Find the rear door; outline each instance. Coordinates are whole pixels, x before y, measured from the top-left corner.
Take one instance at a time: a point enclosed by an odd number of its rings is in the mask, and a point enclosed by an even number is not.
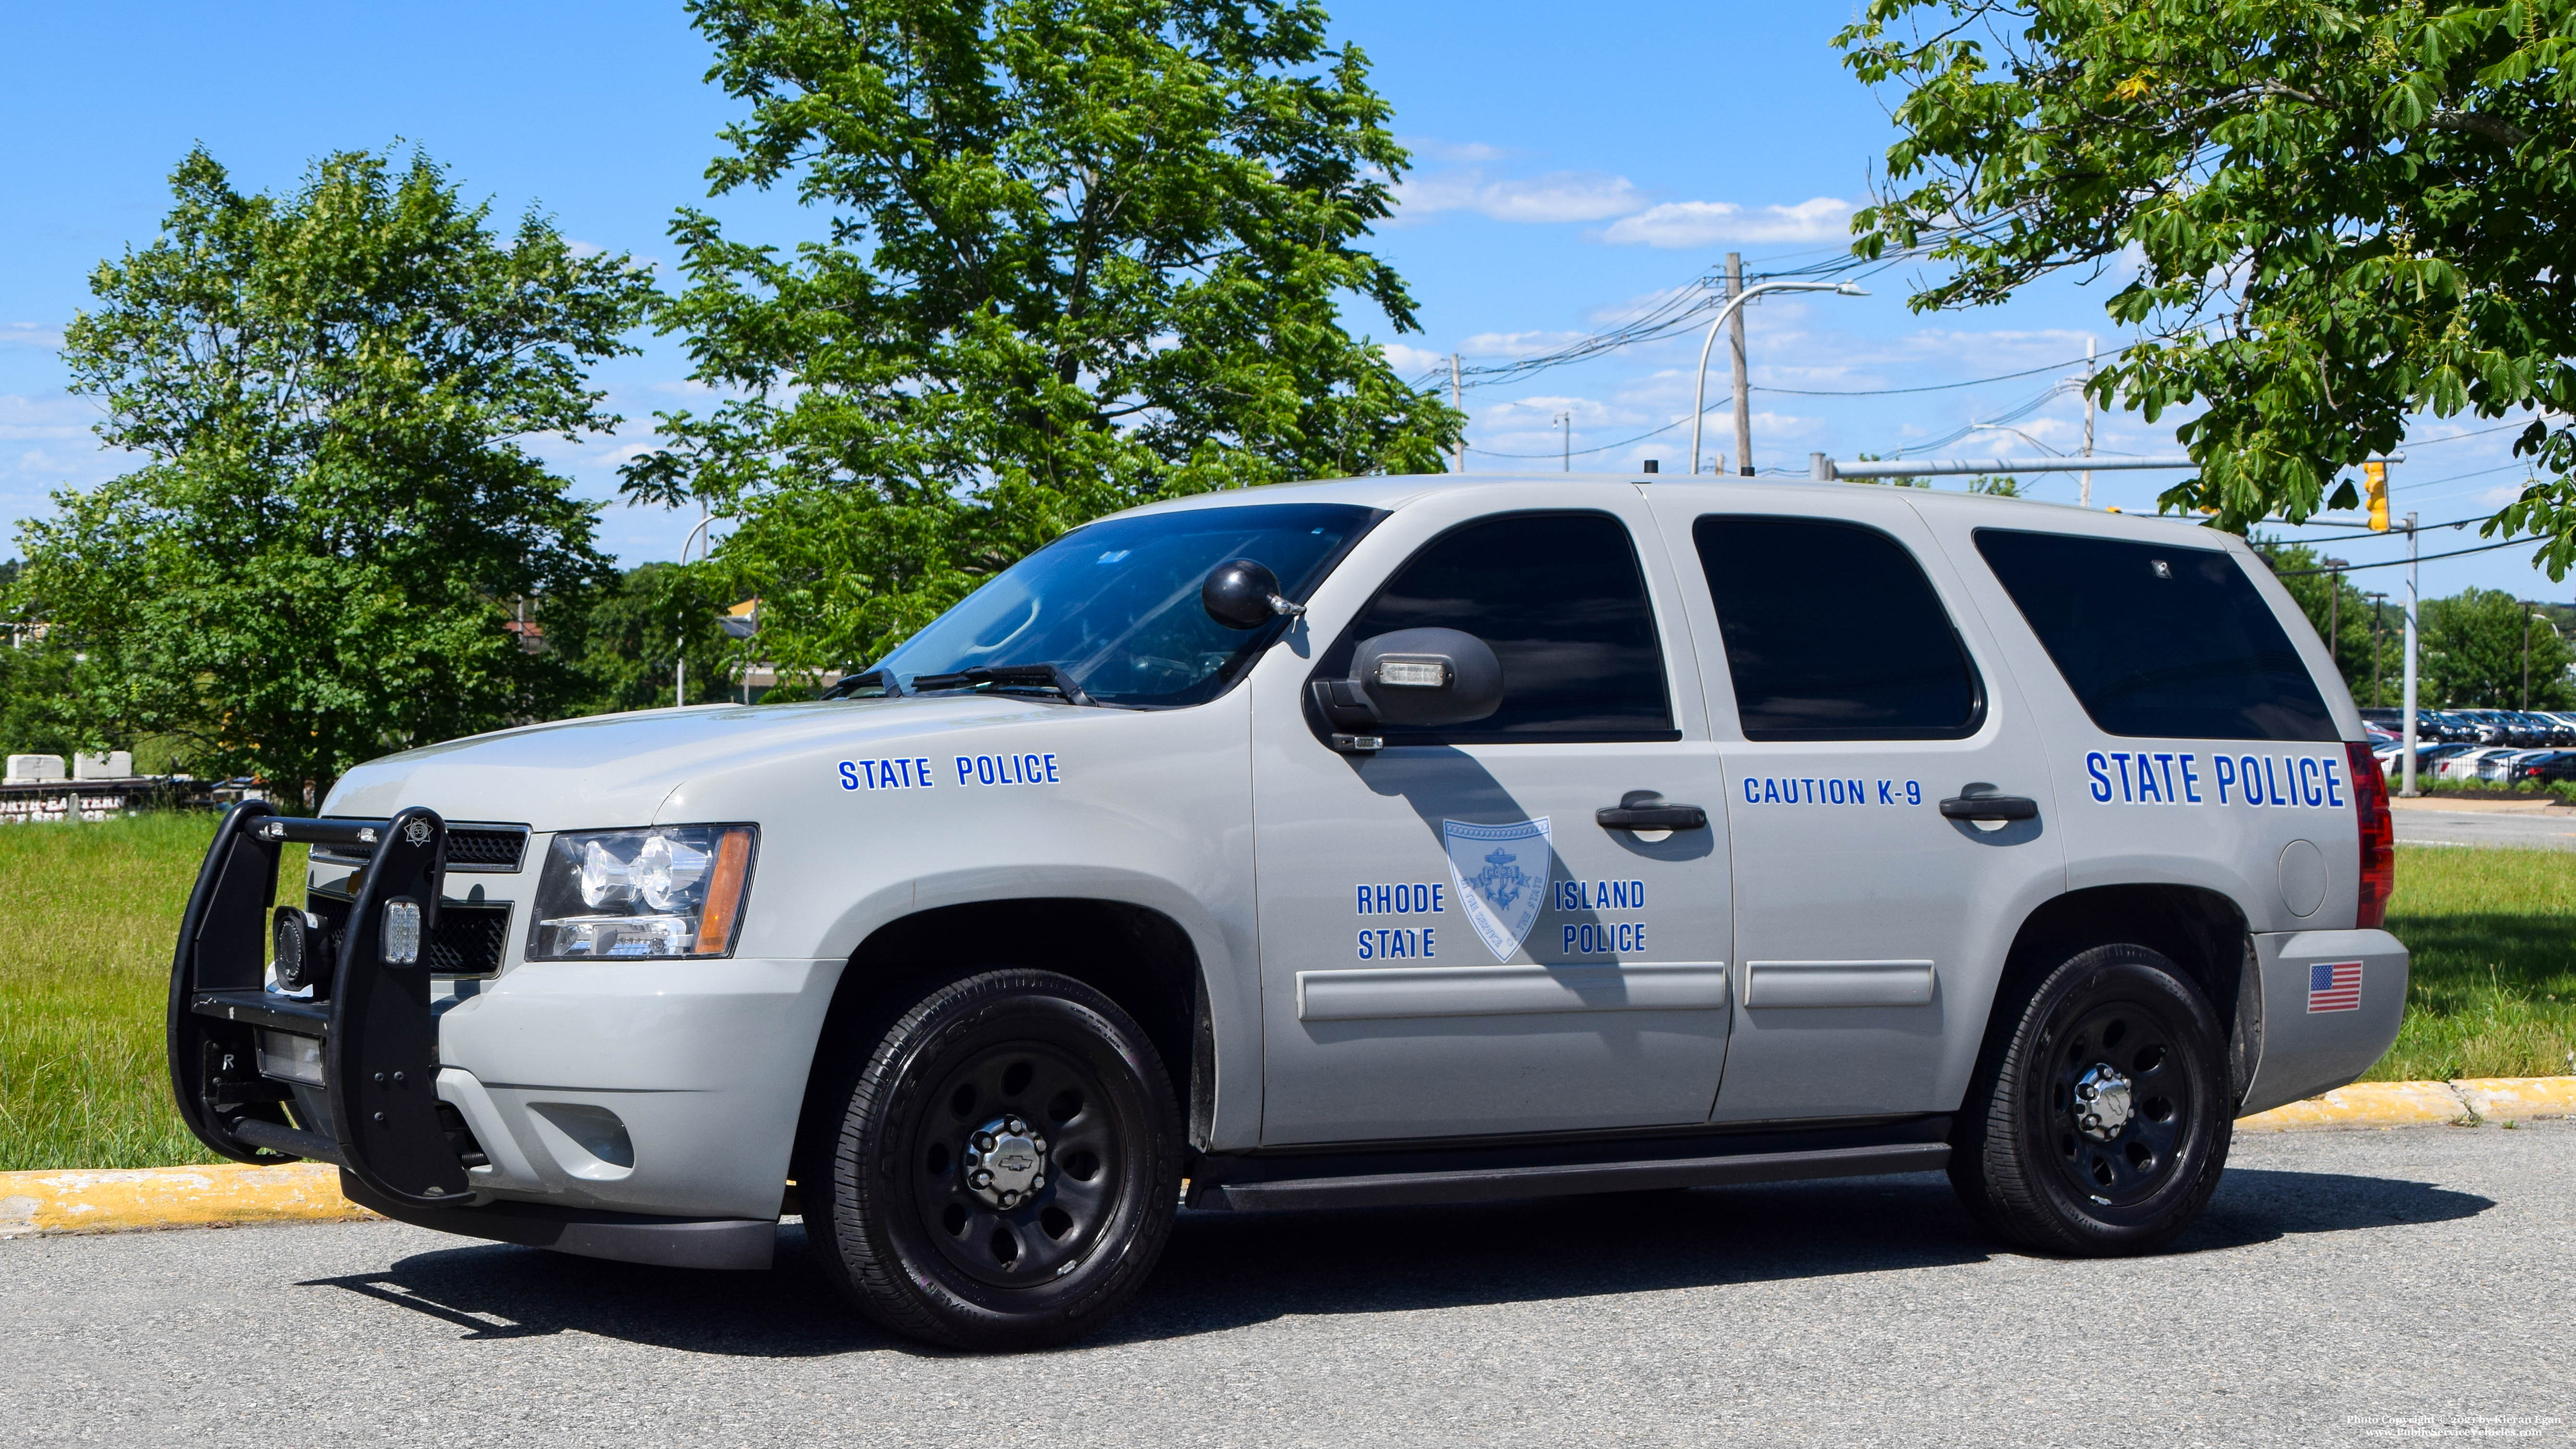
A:
[[[1655,496],[1670,551],[1693,565],[1686,583],[1714,730],[1727,767],[1737,952],[1735,1030],[1714,1118],[1733,1121],[1919,1113],[1954,1109],[1975,1059],[1989,1002],[2019,921],[2065,883],[2058,808],[2034,725],[1977,612],[1963,606],[1951,567],[1897,491],[1853,486],[1831,490],[1670,489]],[[1977,808],[2022,818],[1975,821],[1944,817],[1942,801],[1977,796],[2021,800]]]
[[[2360,737],[2359,720],[2338,682],[2319,640],[2282,587],[2239,540],[2186,526],[2055,515],[2045,530],[2017,525],[2007,510],[1942,518],[1941,539],[1991,613],[2020,627],[1998,627],[2045,737],[2060,799],[2071,889],[2149,881],[2202,886],[2226,896],[2254,931],[2350,927],[2360,882],[2358,826],[2344,732]]]

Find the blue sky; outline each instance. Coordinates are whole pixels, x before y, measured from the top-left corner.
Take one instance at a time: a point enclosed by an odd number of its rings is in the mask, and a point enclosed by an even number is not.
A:
[[[150,239],[167,204],[166,173],[199,140],[247,187],[284,188],[324,150],[417,143],[505,217],[536,204],[577,240],[668,264],[671,208],[703,197],[702,171],[734,106],[701,80],[709,55],[675,3],[452,3],[14,6],[0,13],[0,49],[15,61],[0,100],[0,522],[46,511],[52,489],[92,484],[131,464],[95,446],[92,404],[67,394],[55,348],[98,260]],[[1740,250],[1751,270],[1806,265],[1836,253],[1889,134],[1879,103],[1840,72],[1828,39],[1853,11],[1848,1],[1618,5],[1340,0],[1335,31],[1365,49],[1416,159],[1400,213],[1377,243],[1413,286],[1423,331],[1396,337],[1380,317],[1354,319],[1411,373],[1460,352],[1473,364],[1544,352],[1628,315]],[[1887,273],[1869,298],[1762,298],[1749,308],[1757,465],[1802,470],[1809,451],[1886,453],[2013,413],[2077,371],[2089,336],[2107,351],[2123,340],[2100,311],[2109,287],[2050,284],[2006,307],[1923,318],[1904,307],[1903,273]],[[1470,393],[1470,472],[1555,467],[1568,414],[1577,466],[1683,468],[1697,339],[1672,339]],[[2490,512],[2523,476],[2491,423],[2425,420],[2410,439],[2396,498],[2432,524]],[[701,402],[676,341],[644,338],[645,351],[599,373],[628,426],[615,438],[537,445],[587,496],[613,500],[616,461],[649,442],[652,411]],[[2082,405],[2063,393],[1997,432],[1934,453],[1961,456],[2076,447]],[[2423,566],[2428,596],[2478,583],[2545,600],[2576,597],[2508,551]],[[689,519],[610,504],[601,542],[626,563],[673,556]],[[812,225],[782,198],[748,196],[715,207],[742,234],[787,241]],[[2098,421],[2099,452],[2172,452],[2170,427],[2115,413]],[[2095,502],[2149,510],[2161,475],[2100,473]],[[2356,564],[2401,556],[2401,543],[2314,529]],[[2062,370],[1945,391],[1871,397],[1850,390],[1924,387],[2050,367]],[[2426,535],[2426,553],[2475,544],[2474,528]],[[2040,497],[2073,502],[2071,474],[2035,479]],[[1732,447],[1724,410],[1709,419],[1710,448]],[[2393,589],[2401,569],[2355,576]],[[1711,399],[1726,391],[1721,347]]]

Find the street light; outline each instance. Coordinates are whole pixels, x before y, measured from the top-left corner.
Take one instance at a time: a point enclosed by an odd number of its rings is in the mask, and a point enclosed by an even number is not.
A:
[[[675,707],[685,707],[685,627],[675,638]],[[698,542],[711,524],[723,517],[708,513],[685,535],[678,562],[685,567],[687,554],[692,544]],[[702,562],[711,552],[711,538],[706,551],[702,551]]]
[[[1795,281],[1771,281],[1757,284],[1737,294],[1722,307],[1709,330],[1699,359],[1693,417],[1690,472],[1694,477],[1699,472],[1705,402],[1705,383],[1709,357],[1719,332],[1744,303],[1767,292],[1829,292],[1849,296],[1868,296],[1868,292],[1851,282],[1832,283]]]

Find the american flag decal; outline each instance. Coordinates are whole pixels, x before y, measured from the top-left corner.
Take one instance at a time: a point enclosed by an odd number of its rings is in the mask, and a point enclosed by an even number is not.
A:
[[[2333,963],[2317,963],[2310,968],[2308,1007],[2310,1013],[2357,1010],[2360,1003],[2363,963],[2358,961]]]

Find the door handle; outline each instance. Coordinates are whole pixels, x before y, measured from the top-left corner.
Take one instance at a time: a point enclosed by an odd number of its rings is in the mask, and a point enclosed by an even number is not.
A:
[[[1701,806],[1671,804],[1652,792],[1634,792],[1624,798],[1619,806],[1602,808],[1596,811],[1596,822],[1605,829],[1640,831],[1672,831],[1705,829],[1708,823],[1707,814]]]
[[[1940,815],[1955,820],[2002,822],[2035,819],[2039,814],[2038,802],[2028,797],[1996,795],[1974,795],[1943,799],[1939,805]]]

